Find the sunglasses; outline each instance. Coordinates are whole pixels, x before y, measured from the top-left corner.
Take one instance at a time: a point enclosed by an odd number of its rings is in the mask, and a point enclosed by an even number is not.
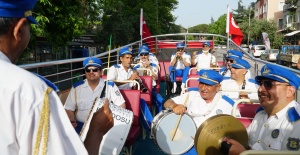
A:
[[[150,53],[146,53],[144,54],[140,54],[140,56],[148,56],[149,54]]]
[[[99,68],[93,68],[91,69],[87,68],[86,67],[85,72],[90,72],[90,71],[94,72],[98,72]]]
[[[233,63],[233,60],[228,59],[225,61],[232,63]]]
[[[263,85],[266,90],[268,90],[272,89],[273,86],[284,85],[290,86],[288,85],[290,84],[282,83],[276,83],[278,84],[272,83],[275,81],[264,80],[266,81],[258,81],[258,83],[261,87]]]
[[[210,47],[206,45],[205,45],[202,47]]]
[[[177,51],[179,51],[183,50],[183,48],[177,48]]]

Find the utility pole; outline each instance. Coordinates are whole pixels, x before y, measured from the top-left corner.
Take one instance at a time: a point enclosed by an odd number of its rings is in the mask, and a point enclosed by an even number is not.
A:
[[[250,34],[250,20],[251,10],[251,6],[249,4],[249,13],[248,26],[248,45],[249,47]]]

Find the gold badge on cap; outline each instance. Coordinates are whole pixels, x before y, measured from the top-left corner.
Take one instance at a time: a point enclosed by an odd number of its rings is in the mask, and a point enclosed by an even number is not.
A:
[[[201,77],[206,78],[208,78],[208,76],[206,72],[204,72],[201,76]]]
[[[237,63],[236,60],[233,60],[233,64],[236,64]]]
[[[91,59],[87,62],[89,63],[93,63],[95,62]]]
[[[270,72],[270,70],[266,67],[268,66],[265,66],[262,74],[265,75],[269,74]]]
[[[32,12],[33,11],[29,10],[25,12],[24,13],[24,17],[32,16]]]

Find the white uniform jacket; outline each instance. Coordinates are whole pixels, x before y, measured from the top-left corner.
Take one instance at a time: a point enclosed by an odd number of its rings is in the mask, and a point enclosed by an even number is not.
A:
[[[239,86],[236,82],[235,80],[227,78],[222,81],[221,84],[222,95],[226,95],[227,96],[233,100],[235,101],[239,100],[239,93],[241,92],[234,92],[224,91],[222,90],[228,89],[232,89],[237,90],[242,89],[242,86],[243,84]],[[246,79],[245,90],[252,90],[257,92],[248,92],[248,95],[249,99],[253,99],[258,100],[258,96],[257,91],[259,86],[256,84],[254,79],[248,79],[247,81]]]
[[[281,150],[300,151],[300,105],[295,101],[290,102],[285,108],[278,112],[274,115],[268,118],[267,114],[261,107],[259,112],[258,112],[250,125],[247,130],[249,137],[249,146],[254,150]]]
[[[194,63],[197,64],[197,71],[199,71],[201,69],[209,69],[211,64],[214,64],[215,66],[216,62],[216,58],[213,54],[209,53],[206,54],[202,53],[197,55],[196,55],[194,59]]]
[[[212,102],[207,104],[200,94],[199,91],[191,91],[171,99],[177,104],[184,104],[184,102],[188,94],[189,94],[189,98],[186,104],[188,114],[192,117],[197,127],[197,128],[207,119],[212,116],[214,116],[218,114],[227,114],[231,115],[233,107],[234,102],[232,100],[225,96],[223,96],[219,93],[216,94]],[[237,111],[237,116],[240,116],[239,111]]]
[[[100,81],[96,88],[93,91],[91,88],[88,84],[87,80],[81,81],[78,82],[74,84],[66,100],[65,105],[65,109],[68,110],[75,111],[75,110],[77,106],[76,120],[84,123],[94,102],[95,98],[100,97],[101,94],[103,90],[105,81],[101,78],[100,77]],[[114,103],[115,105],[119,106],[125,102],[118,88],[113,82],[109,81],[107,86],[108,92],[107,96],[106,96],[109,100],[109,101]],[[76,91],[76,96],[75,94]]]
[[[1,124],[0,131],[0,146],[1,154],[6,155],[14,154],[25,155],[33,154],[34,147],[37,133],[44,100],[44,93],[48,87],[45,82],[33,74],[12,64],[6,56],[0,51],[0,70],[1,74],[0,87],[0,120]],[[77,154],[86,155],[88,154],[82,142],[72,126],[63,106],[56,92],[51,91],[49,95],[50,111],[48,137],[47,155],[57,154],[61,155],[66,154]]]
[[[182,56],[183,59],[191,65],[191,57],[189,53],[185,52],[184,52]],[[175,69],[184,69],[185,67],[182,60],[178,60],[176,64]],[[176,53],[173,53],[171,57],[171,61],[169,62],[172,62],[175,57],[176,59],[175,55],[176,57]]]
[[[127,72],[126,70],[125,70],[122,64],[120,64],[116,65],[118,64],[111,66],[109,69],[107,77],[107,80],[113,81],[114,80],[122,81],[123,80],[128,80],[131,76],[133,73],[133,71],[130,67]],[[128,83],[120,85],[117,87],[120,89],[132,89],[132,87],[136,84],[134,83]]]

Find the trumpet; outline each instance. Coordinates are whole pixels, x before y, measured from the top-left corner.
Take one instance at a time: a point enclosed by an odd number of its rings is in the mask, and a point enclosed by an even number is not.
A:
[[[182,60],[182,56],[177,56],[176,59],[180,61]]]

